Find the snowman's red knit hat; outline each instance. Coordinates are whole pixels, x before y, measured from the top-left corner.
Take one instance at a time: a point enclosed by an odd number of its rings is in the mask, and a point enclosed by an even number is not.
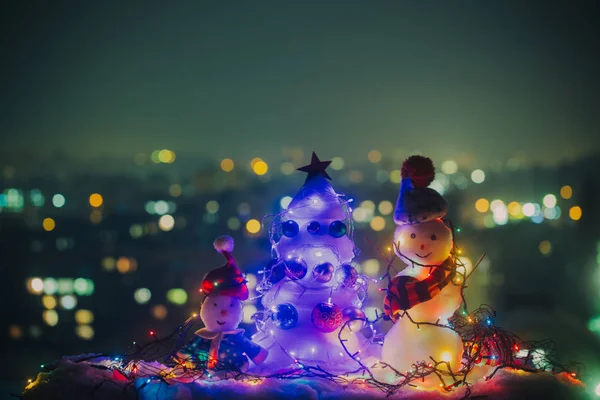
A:
[[[234,241],[232,237],[224,235],[217,238],[213,244],[216,250],[224,255],[227,261],[225,265],[209,272],[204,278],[201,285],[202,291],[206,296],[217,295],[222,295],[235,297],[241,300],[247,300],[249,296],[248,288],[244,276],[236,264],[235,260],[232,255],[234,245]]]
[[[428,188],[435,176],[435,169],[431,159],[423,156],[413,155],[404,161],[402,167],[402,178],[400,191],[394,211],[394,220],[397,225],[418,224],[442,217],[447,214],[448,205],[445,199],[434,189]]]

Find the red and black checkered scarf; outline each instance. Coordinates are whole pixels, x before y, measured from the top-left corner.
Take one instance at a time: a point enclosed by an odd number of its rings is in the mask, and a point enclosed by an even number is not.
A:
[[[384,301],[384,313],[395,322],[398,318],[402,311],[408,310],[416,305],[430,300],[439,294],[441,290],[451,282],[456,275],[456,265],[451,257],[448,257],[440,266],[420,266],[425,268],[430,267],[432,270],[427,278],[420,280],[410,276],[396,276],[390,281]]]

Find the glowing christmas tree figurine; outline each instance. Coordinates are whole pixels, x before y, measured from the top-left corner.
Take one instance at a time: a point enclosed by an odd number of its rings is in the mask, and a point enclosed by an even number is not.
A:
[[[343,369],[345,362],[356,368],[356,363],[348,356],[340,341],[340,333],[348,350],[355,354],[361,344],[355,334],[364,327],[365,315],[361,308],[367,293],[368,282],[350,263],[354,258],[357,251],[352,238],[353,231],[351,209],[342,195],[336,193],[328,181],[329,177],[325,170],[330,161],[322,161],[313,153],[311,164],[298,170],[308,173],[305,183],[285,210],[274,218],[271,228],[271,238],[273,258],[265,270],[263,279],[258,286],[258,291],[263,293],[262,302],[265,310],[254,315],[259,332],[254,336],[254,342],[269,350],[269,356],[265,364],[272,368],[304,363]]]

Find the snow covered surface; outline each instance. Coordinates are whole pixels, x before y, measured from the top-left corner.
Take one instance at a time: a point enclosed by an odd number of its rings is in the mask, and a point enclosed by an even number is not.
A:
[[[169,384],[159,381],[149,381],[145,378],[137,378],[133,384],[129,382],[119,373],[98,366],[109,366],[111,361],[104,359],[93,360],[93,364],[89,362],[74,362],[68,359],[63,359],[55,364],[54,368],[51,372],[39,374],[36,380],[25,389],[23,400],[84,399],[130,399],[151,400],[236,399],[364,399],[385,398],[385,394],[378,390],[360,385],[344,386],[318,378],[312,378],[289,380],[265,379],[259,382],[227,380],[214,382],[200,381],[193,383],[181,383],[173,382]],[[472,388],[471,395],[474,399],[484,395],[486,399],[591,399],[591,391],[579,382],[566,375],[552,375],[548,373],[533,374],[517,371],[499,371],[493,379],[475,384]],[[465,388],[459,388],[450,393],[438,391],[424,391],[412,388],[404,388],[389,398],[396,399],[457,399],[465,396]]]

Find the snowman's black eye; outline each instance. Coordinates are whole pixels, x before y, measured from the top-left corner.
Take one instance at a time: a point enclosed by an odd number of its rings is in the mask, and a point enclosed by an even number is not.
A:
[[[413,239],[416,238],[416,234],[414,233],[413,233],[409,236]]]
[[[431,240],[436,240],[437,238],[435,234],[432,234],[431,236]]]
[[[213,303],[214,307],[217,307],[217,303]]]
[[[231,309],[233,307],[233,303],[231,303],[230,306]]]

